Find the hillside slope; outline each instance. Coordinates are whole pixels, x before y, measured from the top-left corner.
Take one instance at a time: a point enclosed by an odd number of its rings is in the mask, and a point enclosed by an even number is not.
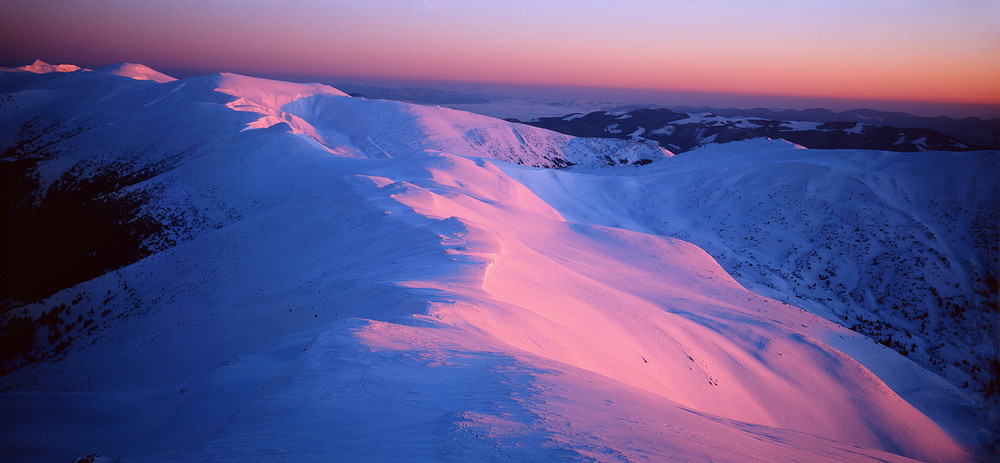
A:
[[[569,219],[688,239],[707,251],[736,279],[754,291],[806,309],[871,337],[940,375],[995,404],[998,392],[997,347],[1000,222],[1000,159],[996,152],[944,153],[900,153],[841,150],[806,150],[783,141],[754,140],[692,151],[641,169],[510,172]]]

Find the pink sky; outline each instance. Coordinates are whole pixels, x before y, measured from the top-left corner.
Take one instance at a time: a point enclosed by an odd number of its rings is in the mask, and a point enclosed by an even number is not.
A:
[[[35,58],[94,67],[127,60],[166,70],[225,70],[244,73],[570,85],[864,99],[1000,104],[1000,2],[985,0],[936,1],[932,0],[839,1],[691,0],[415,0],[279,1],[17,0],[0,3],[0,65],[22,64]]]

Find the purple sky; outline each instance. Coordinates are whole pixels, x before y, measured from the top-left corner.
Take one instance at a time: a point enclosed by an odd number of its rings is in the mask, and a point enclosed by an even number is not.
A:
[[[891,107],[910,102],[960,103],[956,107],[1000,111],[1000,2],[990,0],[775,1],[755,0],[398,0],[292,1],[232,0],[5,0],[0,6],[0,65],[23,64],[36,58],[93,67],[124,61],[142,63],[168,72],[229,71],[257,75],[370,78],[621,88],[681,92],[754,95],[753,101],[828,101],[841,98]]]

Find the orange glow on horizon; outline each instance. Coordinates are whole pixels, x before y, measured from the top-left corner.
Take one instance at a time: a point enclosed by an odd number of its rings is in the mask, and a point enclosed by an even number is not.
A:
[[[14,0],[0,7],[12,26],[0,32],[0,53],[26,61],[36,58],[77,63],[134,61],[160,68],[215,69],[249,73],[374,77],[397,79],[649,89],[723,93],[884,100],[1000,104],[1000,5],[974,0],[939,5],[929,0],[914,0],[908,6],[875,5],[853,0],[812,2],[808,7],[782,0],[765,4],[736,0],[649,3],[637,0],[573,2],[568,0],[534,1],[525,0],[466,2],[455,0],[370,2],[345,0],[334,6],[302,2],[201,3],[190,0],[169,4],[138,0],[125,5],[113,0],[96,1],[83,10],[51,1]]]

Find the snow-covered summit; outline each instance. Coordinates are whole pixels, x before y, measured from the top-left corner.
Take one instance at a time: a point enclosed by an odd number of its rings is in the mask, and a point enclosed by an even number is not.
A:
[[[92,72],[102,73],[127,77],[137,80],[149,80],[161,83],[171,82],[176,79],[142,64],[130,63],[119,63],[97,69]],[[26,73],[39,74],[85,72],[91,72],[91,70],[70,64],[49,64],[41,60],[35,60],[32,64],[16,67],[8,67],[0,68],[0,72]]]
[[[69,72],[86,71],[87,69],[71,64],[59,64],[55,65],[49,64],[37,58],[33,63],[27,65],[15,67],[6,67],[0,68],[0,71],[5,72],[18,72],[38,74],[42,74],[60,72]]]
[[[131,78],[137,80],[148,80],[160,83],[165,83],[177,80],[172,77],[155,70],[144,65],[133,63],[120,63],[97,69],[93,72],[101,72]]]

